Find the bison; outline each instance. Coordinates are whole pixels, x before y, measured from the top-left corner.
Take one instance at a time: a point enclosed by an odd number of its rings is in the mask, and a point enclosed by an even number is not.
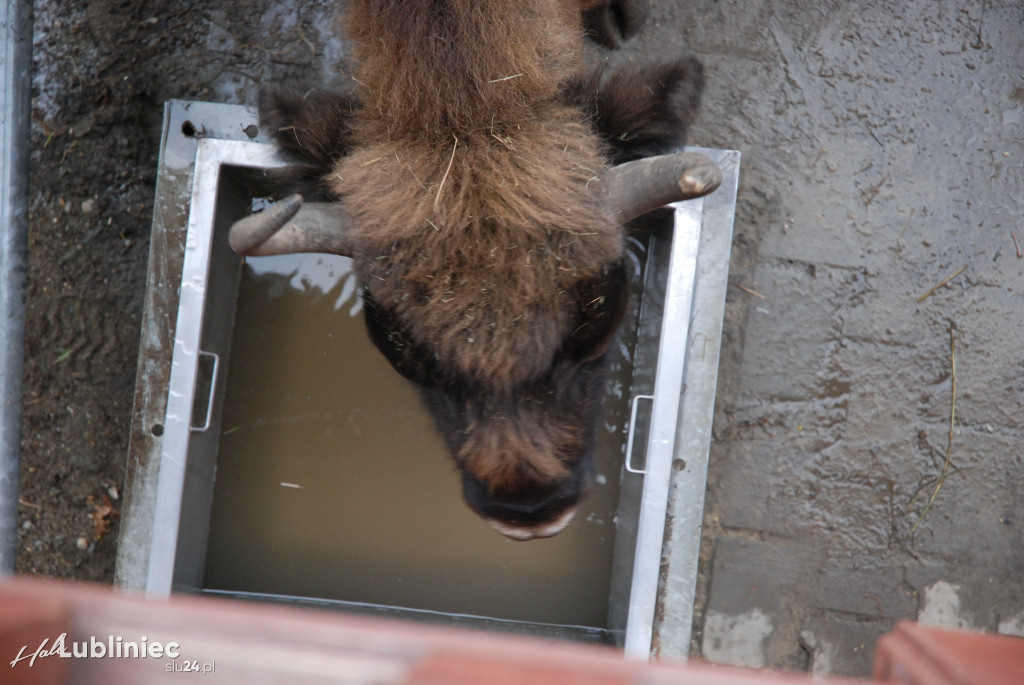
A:
[[[584,17],[606,45],[616,41],[605,33],[620,13],[606,0],[351,0],[345,18],[358,63],[353,94],[269,86],[260,95],[260,122],[293,161],[287,183],[304,191],[238,223],[231,231],[232,246],[243,255],[327,251],[351,257],[363,300],[368,336],[396,370],[416,385],[460,472],[466,503],[504,535],[517,540],[548,537],[562,530],[594,486],[593,447],[605,389],[607,351],[628,306],[623,223],[666,202],[703,195],[718,186],[722,175],[709,160],[693,153],[662,154],[681,149],[703,89],[702,65],[693,57],[633,67],[583,66]]]

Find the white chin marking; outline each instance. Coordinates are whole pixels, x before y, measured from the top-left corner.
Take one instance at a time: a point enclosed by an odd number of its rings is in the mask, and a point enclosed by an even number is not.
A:
[[[562,531],[568,524],[576,512],[576,507],[572,507],[564,512],[554,521],[532,526],[518,526],[490,518],[484,519],[500,533],[511,539],[519,541],[551,537]]]

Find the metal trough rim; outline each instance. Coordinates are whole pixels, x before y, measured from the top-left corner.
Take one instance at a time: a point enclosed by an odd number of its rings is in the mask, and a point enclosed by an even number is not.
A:
[[[178,531],[187,463],[189,437],[196,429],[191,422],[200,346],[210,248],[220,169],[222,165],[261,168],[284,166],[274,145],[202,138],[198,144],[171,373],[153,531],[146,587],[148,596],[169,597],[173,587]],[[703,202],[702,198],[676,204],[670,271],[678,275],[668,283],[660,340],[644,482],[624,645],[627,656],[646,658],[650,650],[676,426],[682,384],[683,356],[666,352],[686,348]]]
[[[207,138],[198,141],[190,211],[187,231],[166,414],[154,514],[154,521],[145,591],[150,596],[167,597],[172,591],[190,436],[196,428],[191,425],[198,370],[198,358],[204,353],[200,348],[214,219],[221,166],[227,165],[256,168],[284,167],[274,145]]]
[[[152,538],[146,571],[145,592],[153,597],[169,597],[173,587],[178,533],[190,435],[198,428],[191,425],[207,278],[208,260],[217,192],[209,193],[210,186],[216,190],[222,166],[269,168],[285,166],[274,145],[203,137],[197,143],[186,244],[166,416],[153,518]],[[693,301],[699,266],[699,252],[710,239],[701,233],[705,199],[676,204],[670,268],[676,276],[668,282],[655,379],[655,397],[647,448],[647,460],[625,635],[626,656],[648,659],[657,629],[655,615],[660,598],[658,592],[663,566],[663,543],[673,531],[666,531],[666,517],[673,485],[678,478],[671,467],[678,444],[694,442],[679,439],[678,422],[687,399],[683,397],[690,363],[678,350],[690,350],[691,329],[702,335],[702,328],[691,328]],[[725,186],[726,202],[734,207],[739,155],[734,151],[691,148],[730,163]],[[718,237],[714,260],[723,260],[726,274],[733,213],[721,211],[722,202],[713,202],[719,214],[717,224],[727,220],[728,235]],[[706,479],[706,459],[688,461],[686,476],[692,481]],[[712,318],[717,305],[719,336],[725,284],[717,284],[709,290],[721,293],[721,302],[711,302]],[[713,410],[714,382],[711,378],[711,404],[694,414],[707,414],[708,428]],[[193,323],[182,325],[182,312],[191,312]],[[695,524],[695,538],[699,547],[700,519],[699,511]],[[695,585],[697,558],[693,557],[691,585]],[[692,592],[681,603],[692,608]],[[684,619],[687,636],[692,617]],[[710,432],[703,439],[705,454]],[[717,368],[717,345],[712,372]],[[676,354],[661,354],[672,349]]]
[[[669,273],[675,276],[668,281],[663,313],[647,452],[625,637],[625,652],[628,657],[647,658],[650,652],[659,579],[678,413],[683,386],[684,355],[668,352],[686,349],[701,228],[701,220],[704,198],[674,204],[675,211]]]

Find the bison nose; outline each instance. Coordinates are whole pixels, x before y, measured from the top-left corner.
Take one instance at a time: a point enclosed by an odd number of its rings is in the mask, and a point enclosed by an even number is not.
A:
[[[523,541],[552,537],[562,531],[568,524],[576,513],[577,507],[573,506],[561,513],[555,520],[543,523],[524,525],[518,525],[492,518],[485,519],[499,532],[512,540]]]

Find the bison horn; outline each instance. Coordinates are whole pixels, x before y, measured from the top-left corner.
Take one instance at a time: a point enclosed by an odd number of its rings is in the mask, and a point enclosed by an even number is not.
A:
[[[303,202],[301,195],[291,195],[260,213],[250,215],[236,222],[231,228],[229,234],[229,244],[238,254],[246,256],[259,256],[305,252],[329,253],[349,256],[351,252],[348,237],[348,224],[345,211],[341,204],[329,202]]]
[[[623,224],[654,209],[673,202],[692,199],[704,196],[718,188],[723,179],[722,171],[706,156],[695,152],[682,152],[623,163],[608,170],[604,176],[605,185],[609,209],[613,217]]]
[[[324,202],[303,203],[301,195],[291,195],[262,212],[240,219],[230,228],[229,239],[231,247],[240,255],[257,256],[303,252],[329,253],[350,256],[353,248],[349,243],[347,215],[340,203]],[[609,169],[603,177],[610,214],[621,224],[668,203],[701,197],[715,190],[722,182],[722,172],[707,156],[693,152],[682,152],[628,162]]]

